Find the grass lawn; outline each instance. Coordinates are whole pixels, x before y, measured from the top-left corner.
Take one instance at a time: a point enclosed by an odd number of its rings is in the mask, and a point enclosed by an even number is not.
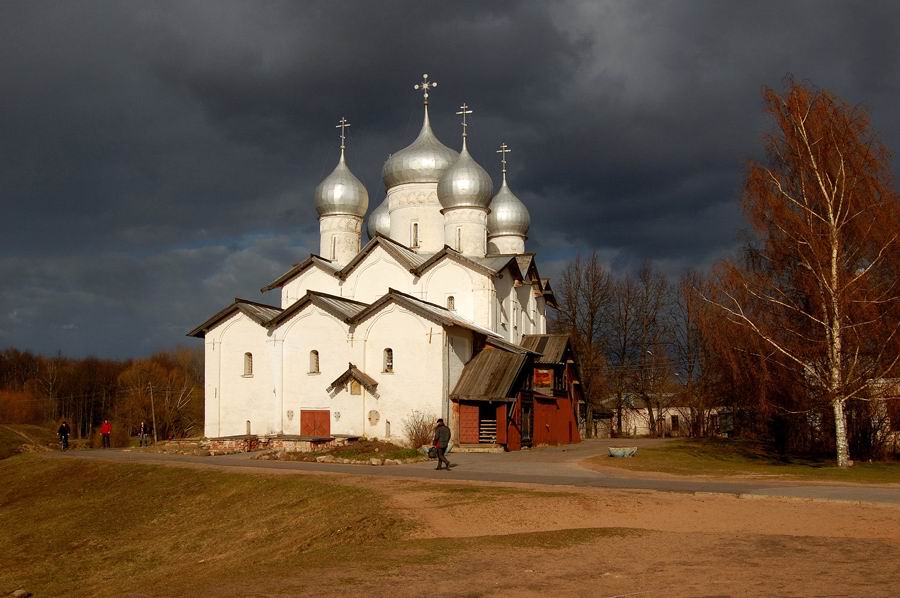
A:
[[[833,462],[804,459],[791,459],[783,460],[769,451],[761,443],[737,440],[684,440],[671,441],[656,447],[640,448],[637,455],[631,458],[594,457],[589,461],[595,465],[620,468],[635,471],[660,472],[681,475],[732,476],[774,476],[815,481],[867,483],[900,483],[900,462],[858,463],[850,469],[844,470],[836,467]],[[622,445],[627,445],[627,440],[623,440]]]

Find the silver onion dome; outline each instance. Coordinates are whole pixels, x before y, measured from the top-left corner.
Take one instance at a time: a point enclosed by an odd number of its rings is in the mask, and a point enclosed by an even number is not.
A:
[[[373,239],[378,233],[386,237],[390,235],[390,216],[387,198],[368,216],[367,229],[369,239]]]
[[[367,211],[369,202],[368,193],[365,187],[357,177],[352,173],[347,165],[342,148],[339,161],[335,169],[315,188],[315,204],[319,217],[334,215],[351,215],[363,217]]]
[[[508,187],[505,174],[501,187],[490,203],[490,212],[487,219],[488,236],[515,235],[526,237],[530,224],[530,216],[527,208],[512,192]]]
[[[431,128],[428,113],[428,109],[426,104],[423,126],[417,138],[407,147],[391,155],[384,165],[383,170],[383,179],[386,190],[403,183],[428,182],[437,183],[446,170],[450,167],[457,158],[458,153],[444,145],[437,139]]]
[[[462,149],[458,158],[440,179],[437,189],[437,195],[443,209],[464,207],[487,208],[491,201],[493,186],[492,180],[486,171],[472,158],[467,149],[466,142],[464,137]]]

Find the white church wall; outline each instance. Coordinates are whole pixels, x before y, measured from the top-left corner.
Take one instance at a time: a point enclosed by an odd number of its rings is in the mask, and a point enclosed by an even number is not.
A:
[[[517,306],[517,321],[514,329],[515,335],[515,342],[520,342],[523,335],[533,333],[534,327],[531,319],[532,313],[529,308],[532,300],[532,285],[524,283],[518,287],[514,287],[514,300]]]
[[[403,292],[416,295],[417,291],[413,275],[396,261],[393,257],[379,246],[366,256],[364,260],[353,269],[341,287],[341,295],[362,302],[371,303],[380,298],[387,293],[390,287]]]
[[[217,399],[217,403],[207,409],[206,435],[214,437],[246,434],[248,420],[252,434],[267,434],[273,432],[271,368],[266,329],[260,326],[242,313],[237,313],[208,332],[206,336],[207,347],[215,349],[206,353],[217,361],[214,380],[206,380],[206,391]],[[252,374],[244,375],[245,353],[250,353],[252,357]]]
[[[417,251],[428,253],[435,253],[444,247],[444,217],[440,212],[441,206],[437,197],[437,183],[408,183],[395,186],[386,192],[390,215],[390,237],[400,243]]]
[[[439,417],[443,407],[443,354],[444,332],[441,326],[392,304],[360,324],[354,335],[363,340],[364,363],[360,367],[378,382],[378,399],[366,394],[363,404],[365,415],[365,436],[385,438],[389,421],[392,439],[403,442],[403,420],[416,410]],[[393,372],[384,372],[384,351],[387,347],[393,350]],[[369,411],[377,411],[377,420],[371,423],[369,419]]]
[[[304,296],[310,290],[336,295],[340,295],[340,288],[338,278],[316,266],[312,266],[282,287],[281,292],[281,307],[285,309]]]
[[[513,316],[512,303],[514,280],[508,270],[504,270],[501,277],[493,279],[495,293],[494,302],[495,324],[493,330],[507,340],[512,340]]]
[[[300,434],[301,410],[334,410],[333,402],[326,389],[332,381],[347,369],[349,362],[354,361],[352,348],[347,339],[347,325],[315,306],[306,307],[276,330],[276,336],[283,341],[284,434]],[[318,352],[318,373],[310,371],[310,354],[313,350]],[[339,431],[332,421],[332,433],[360,433]],[[292,412],[292,417],[288,417],[288,412]]]
[[[452,296],[454,300],[454,311],[463,317],[477,323],[482,324],[476,320],[475,297],[473,290],[476,286],[483,286],[483,281],[475,279],[485,277],[455,262],[449,260],[445,260],[426,271],[419,282],[422,296],[425,300],[444,307],[448,307],[448,297]]]

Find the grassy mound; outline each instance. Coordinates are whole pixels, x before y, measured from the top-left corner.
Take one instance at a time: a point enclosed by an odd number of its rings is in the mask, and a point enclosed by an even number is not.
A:
[[[829,461],[793,458],[785,459],[773,453],[762,443],[738,440],[696,439],[685,439],[665,443],[660,446],[641,448],[635,458],[610,458],[606,456],[592,458],[590,463],[606,467],[611,466],[636,471],[649,471],[682,475],[741,476],[765,476],[827,481],[866,483],[900,483],[900,463],[858,463],[850,469],[842,470]]]
[[[135,465],[124,465],[22,455],[0,461],[0,591],[24,587],[38,595],[122,595],[131,592],[178,595],[209,595],[209,589],[270,574],[310,559],[318,560],[333,552],[353,557],[363,546],[380,545],[404,536],[410,524],[385,508],[382,499],[370,491],[294,475],[266,476]]]
[[[0,424],[0,459],[5,459],[22,451],[22,446],[26,445],[33,448],[55,448],[57,444],[57,439],[54,431],[41,426],[20,424]]]
[[[288,460],[315,461],[317,456],[330,455],[338,459],[348,459],[354,461],[368,462],[371,458],[390,459],[415,459],[423,457],[417,450],[396,445],[388,442],[377,440],[360,439],[349,444],[325,451],[312,453],[288,453],[282,457]]]

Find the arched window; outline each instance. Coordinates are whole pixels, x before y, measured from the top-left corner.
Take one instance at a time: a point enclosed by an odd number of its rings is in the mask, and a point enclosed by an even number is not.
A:
[[[253,375],[253,358],[251,352],[246,352],[244,355],[244,359],[243,376],[248,377]]]
[[[447,309],[452,311],[455,310],[455,297],[451,295],[447,297]]]
[[[384,348],[384,365],[383,372],[388,373],[393,372],[394,363],[393,356],[393,350],[390,348]]]
[[[419,230],[417,222],[413,222],[411,230],[411,239],[410,246],[414,248],[418,247],[419,243]]]
[[[319,354],[318,350],[311,350],[309,357],[309,373],[320,373]]]

